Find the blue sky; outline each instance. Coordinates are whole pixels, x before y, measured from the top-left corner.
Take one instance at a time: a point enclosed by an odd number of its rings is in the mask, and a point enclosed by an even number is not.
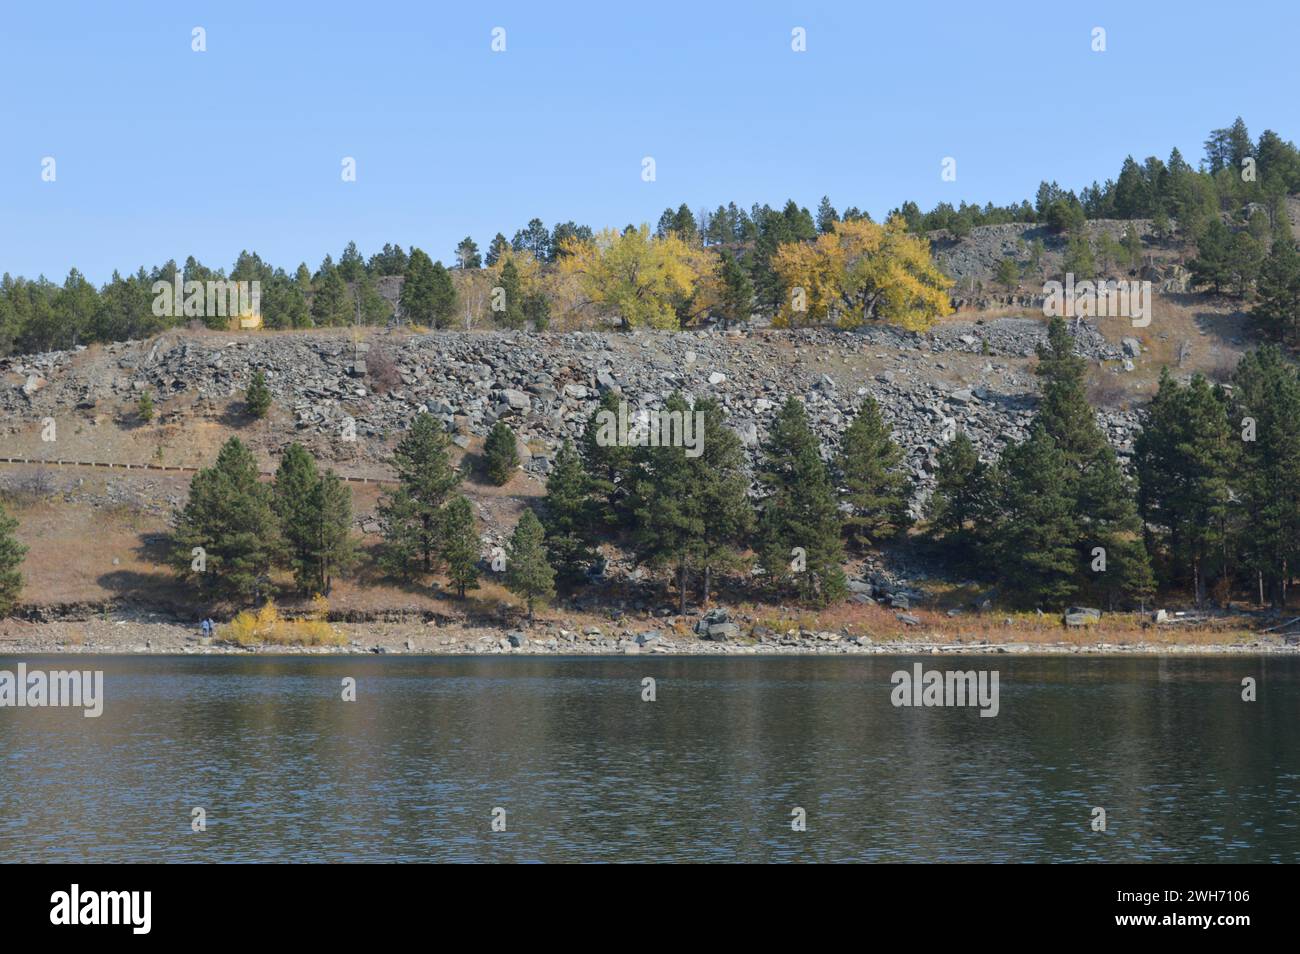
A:
[[[839,209],[856,204],[878,217],[904,200],[1007,202],[1030,196],[1043,177],[1073,188],[1115,175],[1125,154],[1166,156],[1174,144],[1195,164],[1207,132],[1242,114],[1254,136],[1265,128],[1299,139],[1293,45],[1300,23],[1294,4],[1124,3],[649,3],[170,2],[9,3],[0,19],[0,271],[61,280],[74,265],[94,281],[193,253],[210,266],[229,265],[244,247],[287,269],[338,252],[352,238],[368,256],[386,241],[419,246],[449,263],[456,242],[469,233],[484,247],[497,230],[509,236],[533,217],[608,227],[655,220],[665,206],[797,201],[812,209],[825,193]],[[940,181],[944,156],[957,158],[957,182]],[[190,50],[195,25],[207,29],[207,53]],[[1106,53],[1089,49],[1094,26],[1107,29]],[[357,182],[340,181],[344,156],[356,158]],[[807,52],[791,51],[792,28],[806,28]],[[40,181],[44,156],[57,160],[57,181]],[[506,52],[491,52],[491,30],[506,29]],[[656,159],[656,182],[640,178],[645,155]]]

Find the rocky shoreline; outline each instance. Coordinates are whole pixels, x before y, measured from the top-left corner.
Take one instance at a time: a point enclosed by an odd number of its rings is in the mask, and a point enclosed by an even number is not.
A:
[[[146,655],[547,655],[570,656],[620,655],[773,656],[806,655],[1182,655],[1300,655],[1300,646],[1263,634],[1225,634],[1214,643],[1111,642],[1084,634],[1058,641],[1019,640],[1009,631],[1009,641],[956,639],[937,632],[904,639],[852,636],[822,631],[766,635],[720,641],[662,631],[605,633],[592,625],[579,632],[552,625],[525,630],[499,627],[452,627],[421,623],[344,623],[334,626],[348,642],[338,646],[271,646],[243,647],[200,636],[195,628],[172,623],[98,619],[80,622],[24,623],[10,619],[0,631],[0,656],[27,654]]]

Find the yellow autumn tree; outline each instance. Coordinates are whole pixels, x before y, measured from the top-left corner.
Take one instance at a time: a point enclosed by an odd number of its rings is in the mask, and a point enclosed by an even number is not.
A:
[[[647,223],[622,233],[609,229],[603,230],[590,242],[568,241],[558,264],[562,274],[575,277],[584,296],[601,318],[617,320],[623,327],[677,328],[680,324],[679,311],[689,314],[692,300],[702,281],[707,281],[716,265],[715,259],[703,250],[689,245],[673,233],[661,238],[653,236]]]
[[[927,240],[907,232],[904,221],[896,216],[883,226],[864,220],[836,223],[834,230],[811,243],[797,242],[781,244],[771,263],[786,289],[785,299],[773,322],[780,328],[833,323],[843,328],[854,328],[866,321],[882,321],[913,330],[924,330],[938,318],[950,314],[949,279],[932,261]]]

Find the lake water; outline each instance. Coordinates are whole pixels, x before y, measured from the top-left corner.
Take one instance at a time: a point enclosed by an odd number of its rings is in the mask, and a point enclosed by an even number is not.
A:
[[[711,658],[409,657],[67,657],[22,657],[31,669],[104,669],[104,715],[85,719],[79,709],[0,709],[0,859],[4,861],[1229,861],[1300,861],[1300,658],[860,657]],[[938,669],[997,669],[1000,712],[984,719],[975,708],[895,708],[890,675],[916,662]],[[1241,680],[1255,677],[1259,701],[1243,702]],[[206,810],[207,831],[190,830],[195,806]],[[356,679],[357,701],[341,700],[343,678]],[[1091,830],[1094,806],[1106,809],[1106,831]],[[791,830],[796,807],[806,810],[807,831]],[[656,701],[641,700],[646,676],[655,679]],[[491,830],[496,808],[505,809],[505,832]],[[0,657],[0,670],[15,670],[18,658]]]

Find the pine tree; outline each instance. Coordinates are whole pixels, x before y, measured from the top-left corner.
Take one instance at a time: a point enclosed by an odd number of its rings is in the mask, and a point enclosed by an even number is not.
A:
[[[249,414],[256,419],[263,419],[269,411],[272,401],[272,396],[262,371],[255,371],[245,394],[245,406]]]
[[[819,443],[810,426],[802,402],[790,396],[780,410],[772,426],[757,476],[764,493],[760,506],[758,530],[761,563],[772,580],[793,583],[802,600],[825,605],[843,597],[847,586],[841,566],[844,558],[839,517],[835,495],[825,463],[821,460]]]
[[[581,458],[571,441],[566,439],[556,457],[547,481],[544,511],[542,515],[549,560],[563,582],[571,584],[580,581],[594,557],[595,529],[597,524],[596,503],[591,494],[592,483]]]
[[[510,243],[503,234],[498,232],[494,237],[489,246],[485,259],[486,266],[490,268],[496,266],[502,255],[510,250]]]
[[[433,572],[441,529],[440,523],[443,506],[463,477],[452,465],[449,454],[450,437],[440,423],[427,413],[420,413],[414,419],[410,429],[395,448],[393,465],[399,480],[398,487],[384,495],[377,508],[385,543],[380,562],[388,571],[402,577],[409,577],[418,571]]]
[[[703,570],[701,603],[708,604],[713,576],[717,571],[737,569],[755,525],[755,515],[748,493],[750,484],[743,445],[735,431],[725,425],[722,407],[715,398],[703,398],[696,401],[695,408],[703,427],[701,438],[702,452],[696,463],[697,478],[695,492],[701,499],[703,534],[698,547],[698,562]]]
[[[964,432],[959,432],[938,451],[934,492],[928,504],[931,535],[942,542],[950,563],[963,569],[971,566],[983,537],[981,530],[987,517],[989,505],[989,470],[980,460],[975,446]]]
[[[468,236],[457,245],[456,252],[457,267],[463,270],[481,268],[482,262],[478,247],[472,238]]]
[[[327,596],[331,591],[334,574],[347,568],[355,558],[356,541],[351,531],[353,517],[351,492],[344,481],[334,471],[330,470],[322,474],[313,491],[312,498],[315,538],[310,555],[312,567],[316,575],[316,592]]]
[[[400,298],[401,314],[404,320],[437,328],[447,327],[455,310],[456,294],[450,275],[440,262],[433,262],[423,250],[413,247],[407,265]]]
[[[1277,347],[1269,345],[1243,355],[1233,376],[1234,420],[1241,427],[1241,463],[1236,473],[1243,511],[1249,518],[1249,530],[1243,537],[1242,558],[1258,578],[1262,593],[1277,606],[1286,606],[1288,586],[1298,559],[1297,543],[1300,539],[1300,384],[1295,371]]]
[[[1081,231],[1072,235],[1068,241],[1063,261],[1063,267],[1066,272],[1074,275],[1077,280],[1092,279],[1097,272],[1092,246],[1085,234]]]
[[[989,553],[1000,582],[1013,601],[1029,606],[1046,606],[1058,608],[1066,604],[1077,591],[1079,574],[1077,543],[1079,532],[1074,515],[1075,502],[1071,492],[1068,462],[1042,424],[1037,423],[1026,441],[1005,447],[994,476],[997,514]]]
[[[476,530],[472,504],[464,495],[458,495],[445,506],[444,533],[441,549],[441,555],[446,564],[449,584],[456,589],[458,597],[463,599],[467,590],[478,589],[478,564],[481,554],[480,540]]]
[[[221,448],[214,466],[200,470],[192,479],[187,503],[174,522],[172,563],[184,577],[194,578],[210,592],[224,597],[248,599],[261,595],[268,587],[270,570],[281,549],[278,528],[270,488],[260,482],[257,464],[250,450],[237,438],[232,438]],[[203,553],[196,555],[193,548],[202,548]]]
[[[7,615],[15,606],[22,590],[23,583],[22,574],[20,569],[28,548],[19,542],[15,534],[19,523],[8,515],[0,503],[0,617]]]
[[[645,446],[636,448],[633,457],[634,465],[629,488],[629,508],[634,522],[633,545],[639,562],[654,566],[673,566],[677,580],[681,613],[685,612],[689,573],[699,551],[705,532],[703,501],[699,493],[697,468],[682,446]],[[665,403],[664,411],[670,414],[691,414],[690,406],[675,392]]]
[[[1279,342],[1294,341],[1300,329],[1300,254],[1293,239],[1281,238],[1274,242],[1271,250],[1261,269],[1258,287],[1259,299],[1251,313],[1263,330],[1274,340]]]
[[[377,325],[385,323],[392,317],[393,311],[391,304],[380,294],[372,277],[367,273],[363,273],[356,285],[355,298],[359,303],[360,319],[362,323],[369,325]]]
[[[150,392],[146,391],[141,394],[137,404],[137,415],[141,422],[148,423],[153,419],[155,411],[153,399]]]
[[[524,295],[521,289],[520,277],[513,258],[508,258],[502,267],[498,282],[501,290],[499,311],[495,297],[493,304],[495,319],[504,327],[514,329],[522,329],[526,320],[524,308]]]
[[[484,470],[489,480],[497,486],[503,486],[511,479],[519,465],[515,433],[504,421],[497,421],[487,435],[484,447]]]
[[[312,323],[317,327],[340,326],[350,324],[354,318],[354,304],[348,287],[337,267],[330,264],[323,268],[315,284],[310,311]]]
[[[602,437],[602,415],[612,415],[617,418],[623,399],[614,391],[605,391],[600,396],[597,407],[588,418],[582,435],[580,447],[584,464],[592,483],[592,493],[595,499],[606,502],[604,506],[598,509],[598,521],[608,528],[615,528],[624,524],[626,516],[623,504],[626,491],[626,477],[632,465],[632,449]]]
[[[869,548],[899,537],[910,525],[908,503],[911,493],[911,482],[900,470],[904,455],[893,440],[874,399],[867,397],[842,438],[837,467],[843,487],[841,498],[850,508],[843,526],[851,543],[860,548]]]
[[[1035,423],[1041,425],[1065,460],[1074,494],[1073,522],[1080,535],[1075,542],[1079,555],[1079,584],[1105,594],[1112,602],[1121,594],[1132,600],[1143,600],[1152,588],[1150,562],[1140,538],[1142,525],[1136,511],[1134,494],[1086,396],[1084,360],[1074,353],[1073,341],[1061,317],[1049,321],[1047,344],[1039,346],[1036,373],[1041,382],[1040,404]],[[1099,546],[1106,551],[1106,572],[1099,576],[1091,569],[1093,551]]]
[[[839,216],[830,201],[828,196],[823,196],[817,210],[816,217],[816,226],[819,234],[826,234],[832,232],[836,224],[839,220]]]
[[[994,280],[1009,292],[1013,291],[1019,286],[1020,276],[1020,270],[1019,265],[1015,258],[1009,256],[1001,259],[998,264]]]
[[[1232,279],[1231,255],[1232,251],[1232,235],[1220,219],[1215,217],[1209,223],[1197,241],[1197,257],[1188,263],[1194,286],[1212,286],[1216,295],[1221,294],[1222,287],[1230,283]]]
[[[539,600],[546,600],[554,595],[554,572],[547,561],[543,527],[531,509],[524,509],[506,548],[507,562],[505,584],[510,591],[526,601],[530,622],[534,617],[534,603]]]
[[[315,495],[321,479],[314,459],[299,443],[292,443],[282,455],[272,486],[273,502],[295,580],[300,591],[305,593],[320,580],[313,556],[316,544]]]
[[[1123,235],[1123,247],[1128,268],[1135,271],[1142,266],[1143,250],[1141,239],[1136,224],[1130,224]]]
[[[544,291],[534,290],[525,294],[523,308],[525,322],[532,330],[539,331],[546,330],[549,326],[551,311],[550,299]]]
[[[1186,387],[1176,382],[1165,368],[1134,448],[1139,482],[1138,507],[1149,534],[1160,530],[1163,544],[1174,567],[1166,576],[1171,583],[1190,578],[1197,603],[1201,601],[1207,580],[1216,575],[1226,578],[1232,573],[1231,554],[1236,510],[1231,485],[1237,469],[1241,443],[1229,419],[1227,396],[1198,373]]]
[[[724,249],[720,254],[719,272],[722,283],[722,292],[720,302],[720,314],[726,327],[734,323],[750,320],[753,309],[753,286],[746,271],[730,251]]]

